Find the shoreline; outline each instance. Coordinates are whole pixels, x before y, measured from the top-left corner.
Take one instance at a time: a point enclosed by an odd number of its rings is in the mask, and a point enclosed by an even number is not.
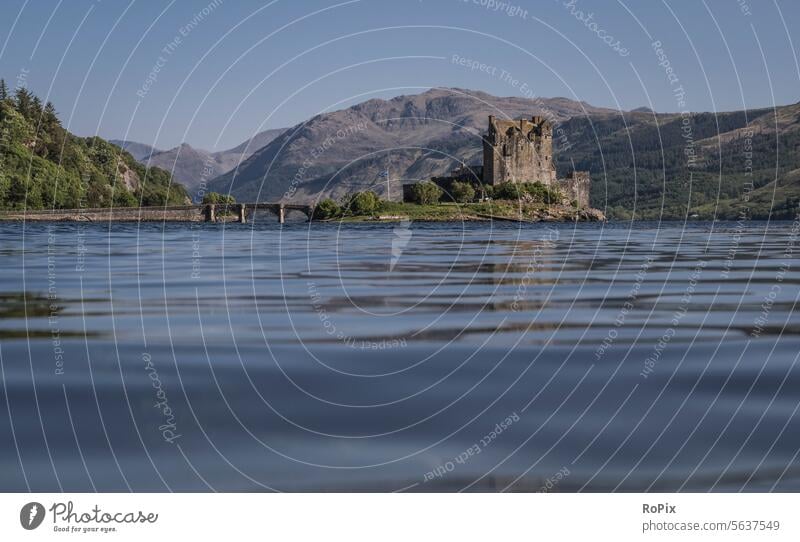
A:
[[[332,222],[400,222],[405,220],[412,221],[448,222],[464,222],[503,221],[525,223],[554,222],[603,222],[607,220],[605,215],[601,210],[590,208],[578,208],[566,205],[521,204],[517,202],[499,200],[491,202],[458,204],[449,203],[426,205],[390,202],[373,215],[339,216],[325,220]]]
[[[524,223],[553,222],[604,222],[606,218],[603,212],[596,209],[557,205],[521,205],[510,202],[500,202],[458,205],[454,204],[424,205],[389,202],[376,214],[343,216],[321,219],[312,218],[307,221],[357,223],[419,221],[441,222],[488,221],[506,221]],[[207,205],[188,205],[187,206],[98,208],[86,209],[57,209],[26,211],[0,211],[0,222],[156,222],[215,223],[250,222],[237,213],[215,214],[213,220],[208,220]],[[275,214],[276,221],[283,218]],[[242,204],[250,208],[251,204]]]

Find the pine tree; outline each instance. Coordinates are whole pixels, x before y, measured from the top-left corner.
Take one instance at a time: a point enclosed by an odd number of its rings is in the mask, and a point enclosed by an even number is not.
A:
[[[0,100],[6,100],[8,97],[8,89],[6,83],[4,79],[0,79]]]
[[[57,115],[55,108],[51,102],[47,102],[43,111],[41,123],[46,141],[46,156],[57,156],[61,154],[64,147],[65,139],[65,131],[62,127]]]
[[[32,102],[32,98],[31,93],[26,90],[27,89],[21,87],[16,91],[15,96],[15,103],[17,111],[21,114],[26,118],[30,118]]]
[[[57,113],[54,106],[52,102],[48,101],[45,106],[43,112],[44,119],[43,120],[46,126],[50,127],[49,128],[57,126],[62,126],[58,118]]]
[[[35,95],[32,95],[31,102],[31,113],[34,118],[38,118],[42,115],[43,109],[42,103],[39,97]]]

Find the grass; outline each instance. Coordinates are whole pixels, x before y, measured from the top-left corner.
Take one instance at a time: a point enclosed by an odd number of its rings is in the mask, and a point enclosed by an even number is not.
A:
[[[405,218],[416,221],[443,221],[484,220],[491,217],[514,219],[535,219],[537,214],[549,207],[543,204],[520,204],[515,201],[492,201],[490,202],[460,204],[452,203],[444,203],[428,205],[421,205],[412,203],[382,202],[378,211],[373,215],[361,215],[344,217],[335,221],[356,222],[380,219],[380,217],[393,217],[385,220],[392,220],[396,217]]]

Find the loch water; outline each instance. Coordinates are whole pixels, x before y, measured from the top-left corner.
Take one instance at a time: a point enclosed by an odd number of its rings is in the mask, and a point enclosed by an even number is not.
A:
[[[698,222],[574,224],[446,223],[276,224],[273,216],[246,224],[159,224],[1,223],[0,241],[0,491],[786,491],[800,488],[800,321],[797,310],[800,281],[798,222]]]

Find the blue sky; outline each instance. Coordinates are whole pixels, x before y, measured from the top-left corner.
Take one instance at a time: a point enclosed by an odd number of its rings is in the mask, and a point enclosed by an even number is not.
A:
[[[648,105],[659,111],[720,111],[799,102],[800,85],[795,48],[800,47],[800,3],[793,0],[547,0],[511,2],[492,0],[354,0],[350,1],[150,0],[4,0],[0,29],[0,73],[12,86],[19,81],[55,104],[65,124],[77,134],[130,139],[168,148],[185,140],[197,147],[220,150],[236,145],[260,130],[292,125],[325,110],[341,108],[369,98],[416,93],[433,86],[470,88],[505,96],[563,96],[600,106],[627,109]],[[680,88],[685,106],[675,95]],[[468,59],[477,70],[463,65]]]

